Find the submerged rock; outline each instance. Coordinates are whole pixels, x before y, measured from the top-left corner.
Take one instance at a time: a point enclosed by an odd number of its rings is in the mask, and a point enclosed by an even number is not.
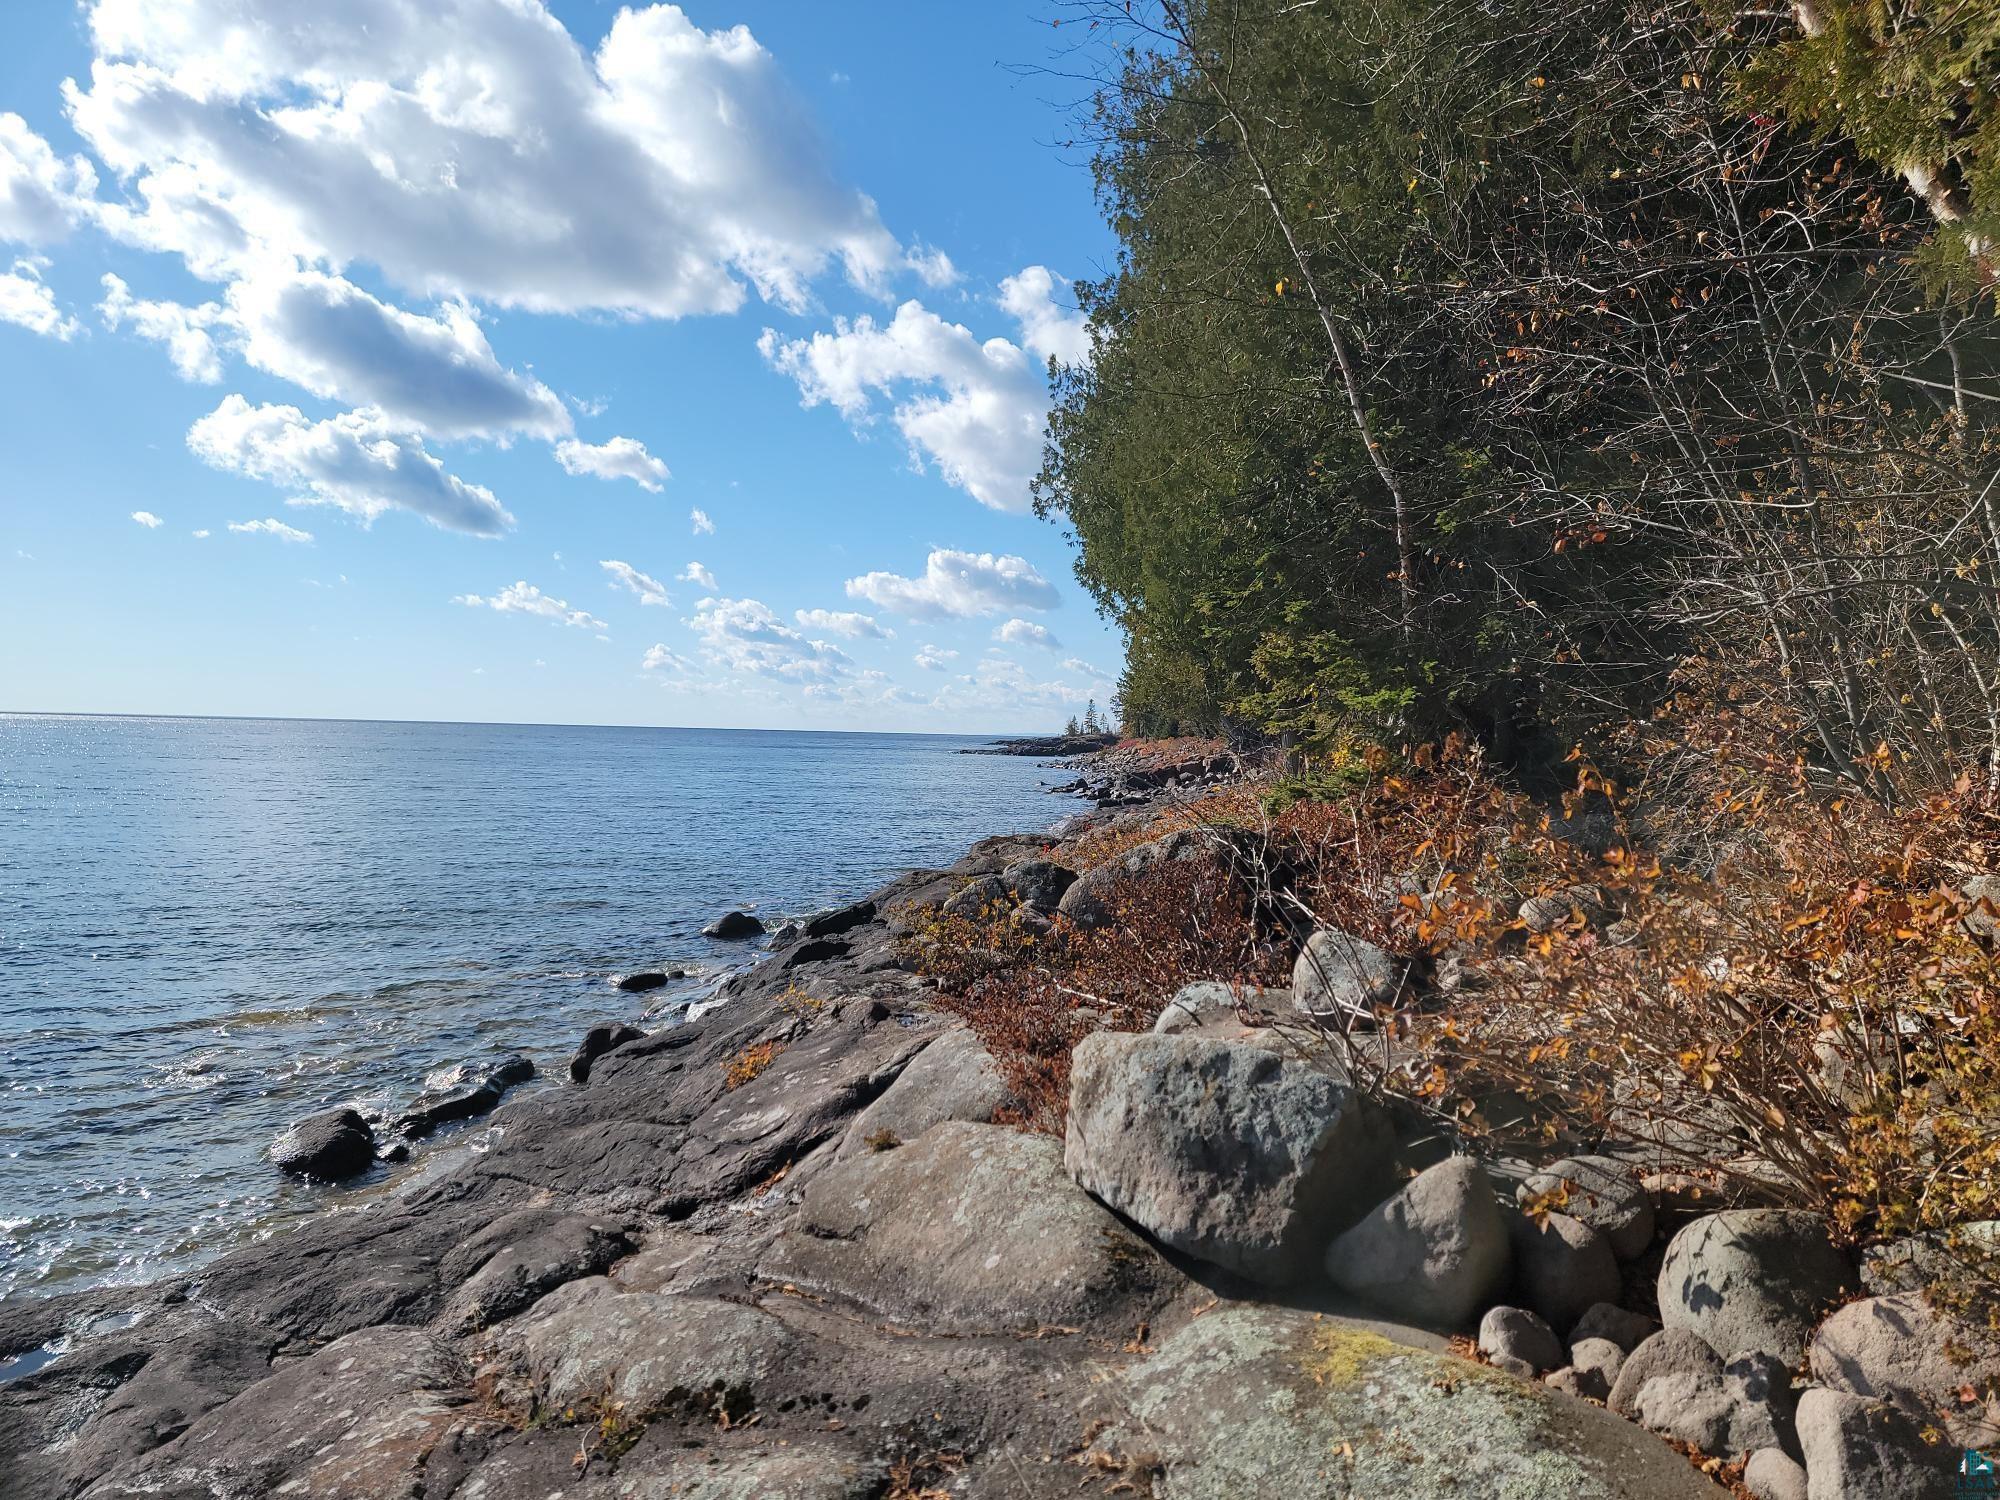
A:
[[[670,982],[667,973],[660,971],[644,971],[617,977],[614,981],[614,987],[623,993],[644,993],[664,986]]]
[[[701,935],[714,940],[731,941],[749,939],[763,934],[766,930],[762,921],[750,912],[738,909],[727,912],[712,920],[701,929]]]
[[[368,1121],[352,1108],[340,1108],[311,1115],[293,1124],[275,1140],[268,1152],[270,1159],[285,1173],[327,1181],[341,1180],[366,1170],[375,1159],[375,1139]]]
[[[488,1113],[499,1104],[506,1089],[535,1076],[534,1064],[520,1055],[510,1055],[491,1067],[477,1084],[439,1095],[420,1096],[411,1108],[393,1121],[392,1129],[407,1138],[414,1139],[431,1135],[442,1125]]]

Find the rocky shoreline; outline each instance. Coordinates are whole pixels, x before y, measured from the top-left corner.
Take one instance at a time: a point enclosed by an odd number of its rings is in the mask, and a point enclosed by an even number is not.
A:
[[[1923,1248],[1856,1261],[1809,1213],[1687,1197],[1658,1163],[1609,1154],[1526,1164],[1447,1156],[1345,1078],[1295,1024],[1387,981],[1355,938],[1322,932],[1303,945],[1289,992],[1189,986],[1146,1033],[1096,1032],[1075,1049],[1066,1140],[1012,1128],[1003,1072],[965,1024],[937,1008],[915,955],[936,911],[1007,908],[1020,925],[1106,923],[1118,879],[1193,849],[1200,835],[1171,832],[1075,877],[1076,829],[984,840],[948,870],[919,870],[783,933],[695,1019],[651,1033],[611,1020],[583,1041],[568,1084],[496,1103],[492,1145],[398,1194],[367,1196],[165,1283],[0,1304],[0,1358],[62,1351],[0,1389],[0,1495],[459,1500],[1113,1495],[1700,1497],[1733,1491],[1774,1500],[1953,1495],[1961,1445],[1983,1442],[2000,1408],[1965,1407],[1946,1447],[1917,1438],[1962,1383],[2000,1378],[2000,1349],[1975,1347],[1899,1273]],[[1147,811],[1114,819],[1141,838]]]

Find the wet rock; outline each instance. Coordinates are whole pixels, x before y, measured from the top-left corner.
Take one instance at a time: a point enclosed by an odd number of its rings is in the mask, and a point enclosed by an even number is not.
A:
[[[1601,1233],[1618,1259],[1629,1260],[1643,1253],[1653,1241],[1654,1213],[1651,1200],[1626,1164],[1609,1157],[1585,1156],[1562,1159],[1528,1176],[1516,1190],[1517,1201],[1524,1205],[1538,1198]]]
[[[371,1126],[357,1111],[347,1107],[311,1115],[293,1124],[273,1142],[268,1154],[273,1163],[286,1173],[326,1181],[342,1180],[366,1170],[374,1162],[375,1142]]]
[[[967,884],[943,903],[941,909],[944,915],[963,919],[978,920],[1005,910],[1011,903],[1006,889],[998,876],[980,876]]]
[[[2000,1390],[2000,1338],[1968,1319],[1956,1318],[1931,1306],[1920,1293],[1897,1293],[1855,1301],[1833,1313],[1813,1334],[1807,1355],[1813,1378],[1833,1390],[1893,1404],[1918,1423],[1941,1421],[1952,1439],[1964,1446],[2000,1448],[2000,1422],[1983,1402],[1986,1395]]]
[[[838,1159],[873,1150],[888,1149],[913,1141],[932,1127],[950,1119],[986,1124],[1011,1095],[989,1052],[968,1028],[957,1027],[943,1033],[918,1052],[882,1096],[856,1115],[836,1150]]]
[[[1406,964],[1377,945],[1336,929],[1319,929],[1309,937],[1293,967],[1293,1008],[1317,1021],[1343,1029],[1352,1025],[1373,1025],[1377,1008],[1395,1005],[1403,990]]]
[[[712,940],[725,941],[746,940],[764,934],[766,929],[762,920],[746,910],[736,909],[721,914],[702,927],[701,935]]]
[[[1483,1367],[1392,1343],[1380,1335],[1288,1309],[1239,1305],[1209,1313],[1168,1338],[1153,1357],[1125,1373],[1116,1404],[1120,1424],[1099,1438],[1099,1449],[1151,1455],[1159,1464],[1156,1493],[1170,1500],[1237,1500],[1252,1495],[1391,1497],[1437,1500],[1460,1496],[1559,1497],[1571,1500],[1714,1500],[1715,1491],[1685,1461],[1652,1438],[1596,1408],[1566,1400]]]
[[[644,1039],[645,1033],[638,1028],[624,1023],[607,1023],[589,1028],[569,1062],[568,1071],[571,1082],[579,1084],[587,1083],[593,1065],[598,1058],[629,1042]]]
[[[1806,1391],[1798,1402],[1797,1429],[1807,1475],[1809,1500],[1948,1500],[1957,1491],[1955,1472],[1961,1449],[1927,1446],[1915,1424],[1894,1407],[1817,1386]]]
[[[1770,1353],[1789,1366],[1800,1362],[1809,1331],[1855,1277],[1847,1256],[1833,1245],[1825,1221],[1806,1211],[1744,1208],[1710,1215],[1685,1226],[1670,1243],[1657,1280],[1662,1325],[1696,1332],[1719,1354],[1752,1351]]]
[[[1653,1319],[1608,1302],[1591,1305],[1577,1321],[1571,1332],[1572,1341],[1594,1338],[1606,1339],[1628,1354],[1660,1327]]]
[[[1079,1185],[1171,1247],[1266,1284],[1292,1284],[1313,1275],[1332,1237],[1361,1217],[1394,1186],[1390,1173],[1395,1141],[1387,1119],[1358,1092],[1315,1070],[1261,1049],[1188,1037],[1099,1032],[1085,1038],[1073,1051],[1070,1107],[1063,1163]]]
[[[636,1248],[636,1240],[626,1226],[581,1215],[550,1215],[546,1210],[524,1210],[483,1231],[476,1244],[490,1250],[447,1301],[438,1322],[458,1334],[478,1331],[522,1311],[552,1290],[574,1280],[599,1274]]]
[[[1526,1380],[1563,1363],[1562,1343],[1545,1320],[1533,1312],[1515,1307],[1500,1306],[1489,1309],[1479,1325],[1477,1347],[1495,1366],[1520,1379]]]
[[[1461,1155],[1427,1169],[1334,1240],[1326,1255],[1326,1269],[1334,1284],[1398,1318],[1430,1326],[1457,1326],[1488,1302],[1504,1283],[1510,1267],[1508,1232],[1485,1170],[1473,1159]]]
[[[1752,1454],[1745,1467],[1743,1484],[1757,1500],[1810,1500],[1806,1470],[1796,1459],[1777,1448],[1764,1448]]]
[[[623,993],[641,993],[664,987],[670,980],[664,971],[643,971],[619,976],[614,981],[614,987]]]
[[[418,1139],[432,1134],[442,1125],[488,1113],[499,1104],[507,1088],[534,1077],[534,1068],[527,1059],[514,1055],[506,1058],[486,1071],[477,1084],[442,1094],[420,1096],[411,1108],[392,1122],[392,1129],[407,1138]]]
[[[999,879],[1007,895],[1017,903],[1047,912],[1056,911],[1063,896],[1078,877],[1075,871],[1046,859],[1032,858],[1014,862],[1002,869]]]
[[[1546,1319],[1555,1329],[1568,1333],[1593,1304],[1616,1301],[1623,1286],[1616,1259],[1604,1237],[1587,1225],[1564,1214],[1550,1212],[1540,1219],[1520,1212],[1507,1219],[1513,1247],[1517,1287],[1527,1305]]]
[[[847,933],[871,921],[877,915],[877,902],[869,899],[829,909],[810,916],[801,923],[802,935],[809,939],[827,938]]]
[[[765,1278],[849,1301],[913,1326],[963,1333],[1062,1326],[1130,1331],[1184,1281],[1156,1251],[1067,1179],[1055,1142],[997,1126],[951,1121],[937,1126],[898,1150],[852,1156],[829,1167],[807,1189],[795,1226],[780,1237],[760,1272]]]

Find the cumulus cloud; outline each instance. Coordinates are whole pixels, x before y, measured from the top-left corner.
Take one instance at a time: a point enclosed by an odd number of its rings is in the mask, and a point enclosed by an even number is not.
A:
[[[1043,365],[1052,352],[1066,358],[1084,348],[1081,319],[1055,307],[1049,296],[1056,279],[1046,268],[1032,267],[1002,283],[1002,303],[1020,325],[1025,346],[997,337],[980,342],[964,325],[947,322],[914,299],[903,303],[886,326],[869,317],[835,320],[834,330],[788,341],[767,327],[758,347],[771,366],[796,381],[804,407],[829,404],[858,429],[873,421],[877,396],[890,399],[891,417],[919,468],[927,461],[951,484],[993,509],[1021,513],[1031,504],[1030,483],[1039,466],[1049,398]]]
[[[0,112],[0,239],[39,245],[62,238],[86,208],[98,185],[94,168],[81,155],[65,161],[16,113]]]
[[[929,553],[924,574],[916,579],[878,570],[846,581],[847,596],[866,600],[885,610],[918,619],[965,618],[1018,610],[1046,611],[1054,607],[1060,598],[1055,588],[1026,559],[1013,555],[976,554],[952,549],[935,549]]]
[[[194,307],[170,301],[134,299],[127,283],[112,273],[100,278],[105,294],[98,309],[107,329],[117,331],[128,323],[139,337],[165,345],[172,365],[181,379],[201,383],[216,383],[222,379],[221,346],[214,330],[227,325],[229,313],[217,302]]]
[[[852,611],[833,611],[822,609],[800,609],[794,611],[794,619],[803,629],[824,631],[851,639],[869,638],[878,639],[893,639],[894,631],[881,626],[872,616]]]
[[[286,543],[311,543],[314,539],[312,534],[272,518],[228,523],[227,529],[233,533],[270,535]]]
[[[483,536],[500,535],[513,520],[489,490],[450,475],[414,434],[388,427],[379,413],[359,410],[314,423],[293,406],[251,406],[242,395],[230,395],[210,414],[196,422],[186,437],[191,450],[213,467],[302,491],[300,502],[334,505],[369,522],[389,509],[409,510],[441,528]]]
[[[566,601],[544,594],[539,588],[524,581],[517,581],[493,595],[466,594],[453,597],[451,602],[470,607],[486,607],[503,612],[517,612],[546,618],[566,626],[604,631],[608,628],[605,622],[581,609],[572,609]]]
[[[702,599],[695,616],[686,623],[700,635],[704,656],[723,669],[797,683],[828,682],[854,671],[854,661],[832,643],[811,639],[781,621],[768,607],[756,599]]]
[[[932,246],[920,244],[911,247],[906,256],[906,265],[925,285],[935,288],[950,287],[960,279],[960,273],[948,255],[942,250]]]
[[[599,565],[610,577],[614,586],[621,587],[639,598],[642,604],[664,607],[670,606],[672,602],[667,590],[659,581],[621,560],[602,560]]]
[[[649,453],[642,443],[629,437],[616,436],[601,444],[592,445],[573,440],[562,441],[555,449],[555,457],[566,472],[579,476],[592,476],[606,480],[623,478],[632,480],[648,491],[658,493],[670,475],[667,465]]]
[[[690,511],[692,534],[714,534],[716,528],[713,522],[704,509],[695,508]]]
[[[714,576],[710,570],[698,561],[690,561],[678,576],[683,581],[690,582],[711,593],[718,592],[718,586]]]
[[[919,668],[929,671],[944,671],[961,655],[958,651],[941,647],[931,643],[925,643],[912,658]]]
[[[1065,366],[1087,362],[1090,354],[1088,323],[1074,306],[1068,290],[1071,284],[1042,265],[1033,265],[999,282],[999,305],[1017,321],[1026,347],[1044,362],[1052,358]],[[1063,290],[1064,301],[1057,301],[1058,283]]]
[[[155,514],[145,510],[139,510],[131,513],[131,520],[149,529],[156,529],[164,524],[163,519]]]
[[[1008,620],[993,632],[993,640],[1015,645],[1034,645],[1053,650],[1060,647],[1060,641],[1047,627],[1017,617]]]
[[[693,662],[661,643],[656,643],[647,650],[641,662],[642,670],[669,673],[679,676],[693,674],[697,669]]]
[[[935,701],[939,708],[961,712],[976,711],[992,714],[1041,712],[1059,714],[1087,703],[1090,693],[1059,680],[1040,681],[1019,663],[1003,656],[979,660],[970,672],[953,679],[940,691]]]
[[[43,259],[23,257],[14,261],[9,271],[0,275],[0,322],[17,325],[37,334],[66,342],[81,332],[81,324],[60,309],[51,290],[40,277],[47,263]]]

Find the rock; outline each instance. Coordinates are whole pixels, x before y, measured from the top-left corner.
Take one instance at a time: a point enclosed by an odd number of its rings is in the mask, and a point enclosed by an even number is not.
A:
[[[1034,858],[1016,861],[1003,869],[999,878],[1007,894],[1020,905],[1033,907],[1048,913],[1056,910],[1063,896],[1078,877],[1075,871],[1045,859]]]
[[[1796,1451],[1789,1372],[1770,1355],[1749,1352],[1724,1362],[1702,1339],[1684,1330],[1666,1330],[1643,1343],[1625,1362],[1609,1395],[1609,1409],[1663,1435],[1710,1455],[1732,1460],[1767,1446]]]
[[[2000,1219],[1966,1223],[1947,1233],[1924,1233],[1873,1247],[1863,1253],[1860,1275],[1863,1286],[1873,1295],[1884,1295],[1894,1292],[1917,1292],[1942,1283],[1978,1281],[2000,1284]]]
[[[341,1180],[366,1170],[375,1159],[375,1142],[371,1126],[358,1112],[348,1107],[321,1112],[297,1121],[275,1140],[268,1152],[270,1159],[285,1173],[327,1181]]]
[[[613,986],[620,991],[630,993],[646,992],[665,986],[669,981],[667,974],[660,971],[645,971],[615,977]]]
[[[555,1214],[543,1209],[527,1209],[501,1219],[452,1254],[470,1273],[448,1300],[438,1320],[442,1326],[460,1334],[478,1331],[522,1311],[555,1288],[584,1277],[598,1275],[637,1247],[628,1227],[577,1214]]]
[[[606,1023],[593,1027],[587,1032],[569,1061],[568,1074],[573,1083],[582,1084],[588,1081],[592,1066],[598,1058],[629,1042],[644,1039],[645,1033],[637,1027],[622,1023]]]
[[[1496,1367],[1525,1380],[1561,1364],[1563,1355],[1561,1342],[1546,1321],[1533,1312],[1515,1307],[1495,1306],[1481,1319],[1476,1346]]]
[[[766,1279],[849,1301],[896,1321],[962,1336],[981,1331],[1022,1331],[1051,1326],[1114,1330],[1125,1338],[1184,1281],[1155,1250],[1065,1178],[1056,1142],[1003,1127],[951,1121],[939,1125],[897,1150],[854,1155],[827,1168],[807,1189],[795,1227],[781,1235],[759,1273]]]
[[[1583,1223],[1564,1214],[1550,1212],[1538,1223],[1533,1216],[1523,1213],[1507,1216],[1516,1270],[1516,1284],[1528,1306],[1543,1316],[1554,1328],[1568,1333],[1593,1304],[1615,1301],[1623,1288],[1617,1262],[1605,1238]]]
[[[803,936],[803,928],[798,922],[789,921],[770,931],[767,946],[774,949],[796,942]]]
[[[411,1152],[408,1143],[403,1141],[395,1141],[378,1147],[375,1160],[387,1164],[400,1164],[410,1160]]]
[[[1312,1275],[1333,1236],[1357,1220],[1389,1190],[1394,1133],[1380,1111],[1356,1091],[1309,1067],[1248,1046],[1180,1037],[1099,1032],[1085,1038],[1073,1051],[1070,1107],[1064,1157],[1069,1174],[1085,1189],[1174,1249],[1266,1284],[1289,1285]]]
[[[1179,830],[1161,839],[1136,847],[1096,868],[1083,872],[1064,892],[1057,910],[1077,926],[1090,928],[1109,924],[1114,918],[1115,888],[1126,880],[1168,864],[1192,862],[1216,853],[1236,853],[1238,846],[1220,831]]]
[[[1457,1326],[1465,1321],[1504,1285],[1510,1265],[1508,1233],[1485,1170],[1471,1157],[1458,1156],[1427,1169],[1337,1237],[1327,1252],[1325,1266],[1334,1284],[1399,1318],[1430,1326]]]
[[[1197,1028],[1224,1017],[1234,1018],[1241,1009],[1269,1009],[1271,992],[1252,986],[1238,986],[1221,981],[1197,981],[1184,986],[1171,997],[1156,1020],[1153,1030],[1160,1035],[1174,1034]]]
[[[1556,893],[1547,893],[1529,897],[1520,904],[1516,914],[1528,931],[1537,934],[1546,933],[1573,920],[1580,914],[1586,926],[1594,928],[1603,926],[1614,915],[1607,895],[1600,887],[1578,883]]]
[[[1044,937],[1054,930],[1054,920],[1037,908],[1022,906],[1014,909],[1009,915],[1010,925],[1034,938]]]
[[[877,903],[870,898],[819,912],[805,919],[801,925],[803,936],[809,939],[826,938],[846,933],[871,921],[877,915]]]
[[[1577,1321],[1571,1332],[1572,1342],[1588,1339],[1606,1339],[1627,1354],[1658,1330],[1658,1325],[1653,1319],[1608,1302],[1592,1304]]]
[[[1601,1380],[1594,1373],[1581,1371],[1571,1366],[1564,1366],[1543,1376],[1543,1384],[1549,1389],[1582,1400],[1602,1401],[1604,1397]],[[1518,1373],[1510,1369],[1508,1373]]]
[[[1558,1397],[1483,1367],[1391,1342],[1379,1334],[1290,1309],[1239,1304],[1211,1312],[1167,1338],[1152,1357],[1127,1371],[1107,1408],[1119,1422],[1098,1439],[1098,1451],[1150,1457],[1157,1476],[1152,1492],[1168,1500],[1233,1500],[1262,1495],[1412,1500],[1715,1500],[1716,1491],[1678,1455],[1602,1410]]]
[[[1302,949],[1293,971],[1293,1008],[1319,1022],[1345,1026],[1356,1024],[1373,1025],[1376,1008],[1395,1004],[1403,988],[1404,963],[1375,944],[1335,929],[1325,928],[1313,933]]]
[[[1959,1491],[1954,1476],[1961,1450],[1926,1445],[1914,1423],[1893,1407],[1816,1386],[1804,1392],[1798,1403],[1797,1427],[1808,1483],[1808,1500],[1945,1500]]]
[[[1606,1401],[1625,1360],[1625,1351],[1613,1341],[1598,1337],[1572,1339],[1570,1347],[1570,1366],[1587,1385],[1585,1393],[1600,1401]]]
[[[410,1109],[392,1121],[391,1129],[407,1138],[414,1139],[428,1136],[445,1124],[487,1113],[497,1106],[507,1088],[534,1076],[533,1065],[526,1059],[513,1054],[487,1070],[476,1085],[442,1094],[419,1096]]]
[[[1743,1484],[1757,1500],[1810,1500],[1806,1470],[1799,1462],[1777,1447],[1761,1449],[1752,1454],[1745,1467]]]
[[[1772,1354],[1788,1366],[1800,1362],[1810,1329],[1853,1280],[1853,1268],[1846,1255],[1833,1245],[1825,1222],[1810,1212],[1776,1209],[1740,1209],[1713,1214],[1688,1224],[1671,1240],[1658,1277],[1658,1298],[1663,1326],[1696,1332],[1719,1354],[1754,1351]]]
[[[969,920],[978,920],[1001,913],[1011,905],[1010,896],[998,876],[986,875],[974,879],[944,902],[941,909],[944,915]]]
[[[1931,1306],[1920,1293],[1895,1293],[1856,1301],[1835,1311],[1814,1333],[1807,1351],[1812,1378],[1834,1390],[1895,1405],[1919,1424],[1942,1419],[1946,1432],[1962,1446],[2000,1448],[2000,1426],[1983,1403],[1986,1396],[2000,1390],[2000,1338],[1968,1319],[1955,1318]],[[1968,1387],[1974,1399],[1962,1399]]]
[[[766,930],[763,922],[749,911],[735,909],[724,913],[702,927],[701,935],[712,940],[727,941],[747,940],[763,934]]]
[[[537,1070],[531,1060],[519,1054],[510,1054],[492,1067],[487,1074],[488,1080],[503,1089],[534,1079]]]
[[[1963,928],[1975,938],[1990,944],[2000,937],[2000,875],[1984,874],[1969,878],[1961,885],[1960,894],[1970,907],[1962,919]]]
[[[989,1052],[968,1028],[957,1027],[940,1035],[915,1056],[881,1096],[853,1118],[836,1151],[837,1158],[914,1141],[932,1127],[950,1119],[989,1124],[996,1110],[1009,1101],[1010,1093]]]
[[[1524,1205],[1536,1198],[1603,1234],[1618,1259],[1634,1259],[1650,1246],[1655,1228],[1652,1202],[1625,1164],[1609,1157],[1585,1156],[1562,1159],[1530,1175],[1516,1189],[1516,1199]]]

